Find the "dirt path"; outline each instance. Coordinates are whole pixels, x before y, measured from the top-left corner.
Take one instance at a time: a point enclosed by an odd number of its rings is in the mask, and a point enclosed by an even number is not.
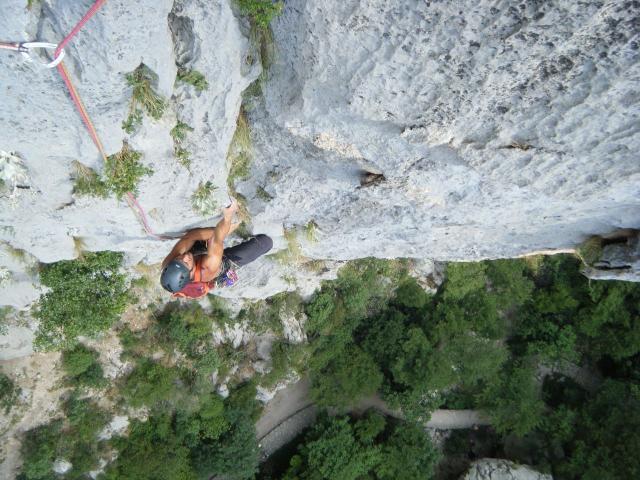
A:
[[[294,438],[314,422],[317,416],[318,410],[310,398],[310,380],[306,378],[279,391],[276,395],[267,405],[261,417],[256,424],[257,435],[263,459],[265,459]],[[426,428],[442,430],[471,428],[478,425],[489,425],[488,419],[475,410],[436,410],[425,425]],[[380,397],[374,396],[363,400],[351,411],[362,412],[370,408],[374,408],[388,415],[398,418],[402,418],[401,412],[390,409]]]

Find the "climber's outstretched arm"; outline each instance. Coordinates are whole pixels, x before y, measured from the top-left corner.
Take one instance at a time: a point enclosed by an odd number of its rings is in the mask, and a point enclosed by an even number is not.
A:
[[[208,252],[203,262],[203,267],[209,274],[214,275],[218,272],[222,259],[224,247],[224,240],[230,232],[232,228],[232,219],[238,208],[238,203],[233,199],[230,206],[223,209],[223,217],[213,230],[213,234],[208,246]]]
[[[195,228],[186,232],[180,240],[176,243],[171,251],[164,260],[162,264],[162,269],[173,259],[178,256],[188,252],[193,246],[196,241],[201,240],[207,241],[214,236],[215,228]]]

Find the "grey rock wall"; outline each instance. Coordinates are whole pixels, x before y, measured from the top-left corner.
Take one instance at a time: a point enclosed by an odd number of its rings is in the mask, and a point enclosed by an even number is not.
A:
[[[552,480],[552,476],[548,474],[542,474],[525,465],[518,465],[510,461],[499,459],[483,459],[473,463],[469,470],[460,480]]]
[[[513,256],[533,250],[574,246],[590,234],[608,232],[621,226],[632,227],[640,223],[640,192],[638,80],[639,3],[620,1],[459,1],[411,1],[401,2],[344,0],[321,2],[290,0],[274,26],[278,57],[270,70],[264,111],[253,112],[260,153],[251,183],[243,188],[249,197],[257,184],[276,198],[267,204],[255,197],[252,206],[261,223],[304,224],[313,218],[323,234],[323,241],[303,248],[308,256],[344,259],[373,255],[381,257],[426,257],[444,261]],[[360,185],[362,170],[384,175],[367,188]]]
[[[573,247],[588,236],[640,225],[639,101],[639,6],[634,1],[419,1],[349,0],[317,2],[288,0],[283,15],[273,22],[275,58],[263,83],[264,97],[247,103],[255,154],[249,179],[236,186],[247,199],[255,230],[273,236],[277,250],[287,246],[282,228],[299,228],[313,221],[319,226],[315,243],[300,236],[301,253],[308,259],[346,260],[363,257],[409,257],[439,261],[510,257],[534,250]],[[191,211],[190,196],[200,182],[212,181],[220,206],[226,202],[226,157],[245,89],[262,71],[248,38],[248,31],[227,0],[109,1],[68,47],[66,63],[109,154],[117,152],[125,139],[144,154],[143,162],[155,172],[141,182],[139,199],[157,233],[178,232],[193,226],[214,223]],[[148,238],[124,201],[74,197],[70,178],[74,159],[100,171],[103,163],[77,114],[57,73],[1,50],[0,177],[7,180],[0,201],[0,240],[45,262],[75,258],[79,238],[87,250],[124,250],[130,263],[160,261],[172,244]],[[5,40],[60,41],[87,9],[91,0],[43,0],[27,11],[24,0],[3,1],[0,28]],[[146,118],[141,130],[130,136],[122,131],[131,92],[123,77],[143,62],[157,75],[157,89],[168,101],[168,110],[159,122]],[[307,293],[317,284],[317,275],[264,260],[246,270],[244,287],[224,295],[262,297],[302,284]],[[170,131],[178,118],[194,127],[184,145],[192,154],[191,169],[181,166],[174,157]],[[38,293],[13,263],[0,272],[27,286],[0,302],[23,306]],[[206,75],[210,89],[199,93],[191,86],[174,84],[177,66],[197,69]]]
[[[200,182],[212,181],[220,205],[226,204],[226,155],[235,127],[243,90],[260,74],[260,65],[246,63],[251,47],[228,1],[172,0],[130,2],[123,0],[109,0],[69,45],[65,62],[109,155],[118,152],[126,139],[134,149],[143,152],[143,163],[155,172],[141,181],[139,198],[156,233],[180,232],[192,226],[213,224],[217,219],[204,219],[192,210],[190,197]],[[27,62],[21,55],[3,50],[0,54],[0,86],[3,100],[0,104],[0,145],[2,178],[14,176],[6,167],[9,157],[19,159],[21,172],[26,172],[22,188],[3,189],[0,201],[0,240],[15,249],[23,249],[44,263],[77,257],[74,237],[81,240],[87,250],[115,250],[127,252],[130,263],[161,261],[173,244],[150,239],[124,201],[73,196],[72,161],[77,160],[101,172],[103,162],[73,105],[57,71],[40,68],[39,61]],[[0,8],[0,29],[4,41],[61,41],[92,4],[91,0],[41,0],[28,11],[25,0],[6,0]],[[120,127],[128,113],[131,90],[124,77],[142,62],[157,75],[156,90],[169,102],[165,114],[158,122],[146,117],[140,130],[129,136]],[[190,170],[180,165],[174,157],[173,142],[169,134],[178,118],[195,129],[188,134],[185,146],[192,154]],[[196,69],[206,76],[210,89],[199,93],[191,85],[175,84],[177,66]],[[16,300],[2,296],[0,302],[20,306]],[[21,273],[12,269],[11,274],[17,278]]]

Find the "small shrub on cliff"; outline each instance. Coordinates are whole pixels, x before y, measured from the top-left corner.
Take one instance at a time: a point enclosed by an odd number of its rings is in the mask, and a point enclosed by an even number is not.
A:
[[[192,207],[195,212],[203,216],[208,217],[214,215],[218,210],[218,206],[214,196],[214,194],[217,188],[209,181],[205,182],[200,182],[198,186],[192,195],[191,198]]]
[[[72,468],[65,474],[63,478],[75,479],[86,478],[88,472],[97,468],[100,451],[100,446],[97,436],[107,423],[110,415],[100,408],[94,401],[87,399],[79,399],[76,395],[72,395],[62,406],[67,420],[57,420],[26,432],[21,448],[23,461],[22,472],[17,478],[21,480],[50,480],[61,478],[53,469],[55,460],[63,459],[72,464]]]
[[[109,328],[120,316],[130,299],[124,275],[119,273],[123,255],[116,252],[86,252],[81,258],[71,261],[67,260],[44,265],[41,269],[40,276],[42,284],[51,289],[42,295],[35,315],[40,321],[34,344],[36,348],[48,350],[58,347],[69,347],[75,345],[77,336],[82,335],[90,337]]]
[[[129,111],[129,115],[122,125],[123,130],[131,135],[142,122],[143,109],[150,116],[156,120],[162,117],[166,106],[165,100],[159,95],[155,91],[152,84],[155,82],[156,76],[150,69],[141,63],[133,72],[126,74],[126,80],[128,85],[132,87],[132,96]]]
[[[208,89],[208,83],[205,77],[200,71],[194,70],[179,69],[176,78],[176,82],[180,82],[185,83],[191,85],[199,92],[203,91]]]
[[[118,199],[122,198],[127,192],[136,193],[138,184],[144,175],[149,175],[153,173],[152,169],[144,166],[140,162],[142,155],[140,152],[130,149],[128,143],[124,142],[121,151],[108,157],[105,166],[105,183],[108,189],[114,193]]]
[[[0,372],[0,410],[3,409],[5,414],[8,413],[12,406],[17,403],[20,392],[20,388],[15,386],[14,382],[6,375]]]
[[[105,198],[109,195],[109,190],[103,179],[101,179],[98,173],[91,168],[86,166],[79,162],[73,162],[75,171],[73,175],[74,183],[73,193],[79,195],[89,195]]]
[[[140,407],[144,405],[151,407],[155,406],[161,402],[171,401],[175,396],[177,387],[175,383],[178,377],[178,370],[175,368],[168,368],[157,363],[147,359],[140,360],[138,365],[126,379],[121,391],[123,395],[129,404],[134,407]]]
[[[66,375],[66,381],[70,384],[91,387],[103,387],[106,383],[102,368],[98,360],[98,353],[78,343],[72,350],[63,352],[62,359],[62,365]]]
[[[261,0],[238,0],[238,4],[242,13],[250,17],[251,21],[259,27],[264,29],[268,28],[270,23],[273,18],[281,13],[284,6],[283,1]]]

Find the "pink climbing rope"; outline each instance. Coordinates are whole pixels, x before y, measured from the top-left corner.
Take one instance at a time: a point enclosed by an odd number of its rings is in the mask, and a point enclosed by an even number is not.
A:
[[[57,66],[59,72],[69,91],[71,98],[83,121],[94,143],[106,163],[107,156],[96,130],[83,103],[77,90],[72,82],[64,62],[60,62]],[[70,32],[58,45],[55,51],[54,57],[57,58],[62,52],[64,48],[104,4],[107,0],[97,0]],[[144,210],[132,192],[126,192],[127,200],[128,204],[143,226],[147,234],[158,239],[171,239],[171,237],[156,234],[152,229],[149,224]]]
[[[85,14],[82,18],[65,38],[58,44],[58,48],[56,49],[54,57],[57,57],[64,48],[71,40],[84,26],[97,12],[104,4],[108,0],[97,0],[89,10]]]

